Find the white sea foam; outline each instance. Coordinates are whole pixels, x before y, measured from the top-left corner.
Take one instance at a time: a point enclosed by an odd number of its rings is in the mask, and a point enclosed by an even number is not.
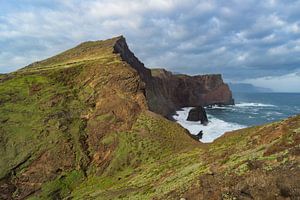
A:
[[[254,103],[242,102],[243,103],[238,103],[233,106],[238,107],[276,107],[275,105],[269,104],[258,103]]]
[[[219,109],[223,110],[226,109],[231,109],[235,107],[233,105],[221,106],[215,105],[210,106],[205,108]]]
[[[191,107],[185,107],[187,108],[182,108],[182,110],[177,111],[175,115],[173,117],[180,125],[187,129],[190,133],[194,135],[198,134],[202,129],[203,133],[203,136],[201,140],[202,142],[207,143],[211,142],[222,135],[226,132],[243,128],[245,128],[245,126],[238,124],[226,122],[217,118],[213,117],[212,115],[208,115],[208,118],[209,122],[207,126],[201,125],[200,122],[195,122],[187,121],[188,114]]]
[[[283,113],[276,111],[271,111],[264,113],[268,116],[277,115],[282,115]]]

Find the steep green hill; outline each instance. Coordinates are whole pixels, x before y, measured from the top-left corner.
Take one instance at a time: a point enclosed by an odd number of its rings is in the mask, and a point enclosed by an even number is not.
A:
[[[229,133],[211,144],[203,144],[191,138],[185,129],[159,115],[149,111],[145,90],[147,81],[141,74],[145,69],[134,66],[136,62],[130,53],[121,51],[117,52],[115,47],[123,47],[125,40],[122,36],[105,41],[87,42],[51,58],[30,65],[16,72],[0,76],[0,199],[178,199],[182,197],[190,199],[269,199],[300,198],[299,156],[300,150],[300,117],[295,117],[279,122],[259,127],[255,127]]]

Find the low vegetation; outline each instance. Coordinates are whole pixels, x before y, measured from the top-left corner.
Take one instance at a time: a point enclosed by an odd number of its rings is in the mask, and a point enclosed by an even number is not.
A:
[[[300,115],[276,123],[230,132],[210,144],[203,144],[190,137],[187,131],[177,124],[149,111],[147,105],[141,81],[136,71],[121,59],[120,55],[113,53],[113,46],[120,38],[116,38],[102,42],[88,42],[49,59],[35,63],[16,72],[0,76],[0,199],[152,199],[196,199],[252,199],[300,198],[299,162],[300,144]]]

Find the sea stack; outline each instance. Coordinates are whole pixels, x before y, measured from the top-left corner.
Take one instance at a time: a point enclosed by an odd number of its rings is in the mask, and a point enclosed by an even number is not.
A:
[[[188,116],[187,121],[199,121],[202,123],[200,124],[206,125],[208,124],[208,120],[205,109],[201,106],[197,106],[197,107],[191,109],[189,112]]]

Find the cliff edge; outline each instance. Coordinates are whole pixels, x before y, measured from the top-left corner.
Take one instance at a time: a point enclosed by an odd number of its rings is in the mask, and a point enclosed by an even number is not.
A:
[[[222,76],[220,74],[204,75],[191,76],[185,75],[175,75],[164,69],[147,69],[142,62],[140,62],[130,50],[126,42],[125,38],[121,36],[117,40],[114,46],[114,53],[120,54],[121,58],[136,70],[145,84],[145,94],[148,104],[150,110],[161,115],[166,116],[170,115],[176,110],[182,107],[189,107],[204,106],[216,104],[223,105],[228,105],[235,104],[229,86],[223,82]]]
[[[182,107],[191,107],[212,105],[216,104],[221,105],[231,105],[235,103],[232,97],[232,94],[228,85],[224,83],[220,74],[204,75],[191,76],[180,74],[173,74],[170,72],[163,69],[152,69],[153,83],[154,87],[150,98],[148,98],[148,103],[151,110],[166,116],[169,114]]]

